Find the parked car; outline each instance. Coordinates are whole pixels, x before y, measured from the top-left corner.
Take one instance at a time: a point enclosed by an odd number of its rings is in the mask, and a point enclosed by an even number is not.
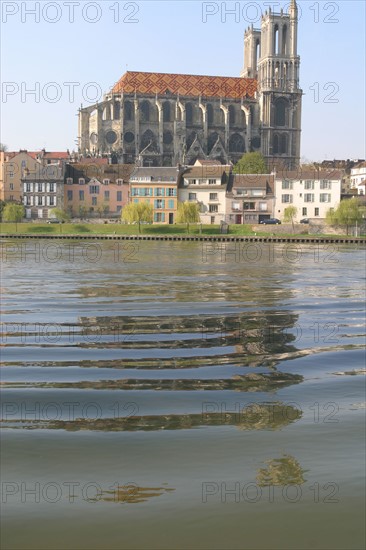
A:
[[[300,220],[300,223],[303,224],[309,224],[309,220],[308,218],[304,218]]]
[[[268,218],[270,219],[265,219],[260,221],[260,224],[281,224],[281,221],[279,219],[273,218]]]
[[[50,219],[48,222],[48,224],[57,224],[62,223],[57,219]]]

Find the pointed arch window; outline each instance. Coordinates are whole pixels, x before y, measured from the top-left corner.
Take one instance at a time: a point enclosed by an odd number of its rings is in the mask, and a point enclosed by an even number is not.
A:
[[[281,98],[276,101],[275,106],[275,126],[279,127],[286,126],[287,112],[288,104],[286,100],[282,98]]]
[[[163,121],[166,122],[170,122],[171,120],[171,108],[170,103],[166,101],[166,102],[163,103]]]
[[[124,120],[127,121],[132,121],[134,117],[134,112],[132,103],[130,101],[126,101],[124,105]]]
[[[186,113],[186,124],[188,125],[192,125],[193,123],[193,107],[191,103],[186,103],[185,107]]]
[[[287,43],[287,25],[284,25],[282,29],[282,55],[287,55],[287,48],[288,50]]]
[[[209,126],[212,126],[214,121],[214,112],[213,108],[211,104],[207,104],[207,121]]]
[[[280,154],[287,154],[287,136],[286,134],[282,134],[280,138]]]
[[[150,106],[148,101],[143,101],[141,104],[140,108],[141,114],[141,118],[142,122],[149,122],[150,120]]]
[[[235,125],[236,123],[236,115],[234,106],[230,105],[229,108],[229,124],[231,125]]]
[[[279,51],[279,28],[277,24],[276,24],[274,28],[274,41],[273,50],[275,55],[278,55]]]

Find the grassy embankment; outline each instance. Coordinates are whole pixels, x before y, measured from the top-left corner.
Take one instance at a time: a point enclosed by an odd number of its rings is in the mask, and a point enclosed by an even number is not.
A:
[[[38,223],[0,223],[0,234],[24,234],[37,236],[46,235],[106,235],[138,235],[138,226],[125,224],[115,223],[104,224],[100,223],[72,223],[56,224]],[[143,224],[141,227],[141,235],[188,235],[220,236],[220,227],[217,225],[202,225],[202,230],[200,225],[190,225],[188,234],[186,224],[162,225],[148,225]],[[307,235],[308,228],[304,226],[304,232],[301,234],[293,234],[290,227],[288,232],[284,233],[278,233],[269,226],[263,227],[263,231],[253,231],[251,225],[230,225],[229,230],[229,235],[246,236],[258,236],[263,237],[267,236],[312,238],[317,237],[338,238],[347,236],[343,235],[328,235],[324,234],[314,235]]]

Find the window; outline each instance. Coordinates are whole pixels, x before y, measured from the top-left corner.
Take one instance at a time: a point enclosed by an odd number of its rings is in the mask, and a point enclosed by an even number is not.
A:
[[[42,206],[43,204],[43,198],[42,196],[38,196],[37,199],[38,199],[37,204],[38,206]]]
[[[73,179],[69,177],[67,178],[66,179],[66,184],[68,185],[73,184]]]
[[[155,208],[157,209],[161,208],[165,208],[165,200],[160,199],[156,199],[155,202]]]
[[[90,195],[91,194],[99,194],[99,186],[95,185],[91,185],[89,188]]]
[[[167,193],[167,195],[173,197],[171,196],[176,196],[176,189],[174,188],[168,188]]]
[[[304,202],[314,202],[314,194],[308,193],[304,195]]]
[[[293,201],[293,195],[291,194],[283,194],[282,197],[282,203],[292,203]]]
[[[103,179],[103,185],[109,185],[110,181],[110,179]]]
[[[49,199],[49,205],[51,206],[55,206],[55,198],[54,196],[50,196]]]
[[[165,213],[158,212],[160,213],[154,213],[154,222],[164,222],[165,220]]]
[[[92,205],[95,206],[97,205],[97,197],[92,197]]]
[[[302,216],[307,216],[307,209],[308,208],[304,207],[302,209]]]
[[[211,213],[218,212],[218,205],[209,205],[209,212]]]
[[[196,200],[197,194],[195,193],[189,193],[189,200]]]
[[[244,202],[244,210],[255,210],[255,203],[253,202]]]
[[[306,179],[304,188],[307,190],[314,189],[314,181],[308,180],[307,181]]]
[[[78,182],[79,184],[80,185],[84,185],[85,183],[85,178],[79,178]]]
[[[117,179],[116,182],[117,185],[119,186],[123,184],[123,179]]]
[[[174,201],[173,199],[169,199],[168,202],[168,208],[170,209],[174,209]]]
[[[31,199],[28,195],[25,200],[25,205],[30,206],[31,204]]]
[[[325,202],[331,202],[331,194],[325,193],[321,193],[320,196],[320,202],[324,203]]]
[[[73,192],[72,190],[68,190],[67,193],[67,197],[68,201],[71,201],[73,198]]]
[[[232,202],[232,208],[233,210],[237,210],[237,211],[241,210],[241,207],[240,202]]]
[[[85,197],[84,192],[84,190],[80,190],[79,193],[79,201],[84,201]]]
[[[51,193],[55,192],[55,185],[54,183],[50,183],[49,186],[49,192],[51,192]]]
[[[37,188],[37,192],[43,192],[43,185],[42,183],[38,183]]]
[[[109,191],[105,191],[104,194],[104,200],[107,201],[110,199],[110,193]]]
[[[314,214],[315,216],[319,216],[319,209],[317,206],[314,210]]]
[[[283,190],[286,189],[292,190],[293,188],[293,182],[292,182],[288,180],[284,180],[282,183],[282,188]]]
[[[9,172],[9,177],[12,178],[14,177],[14,172]]]
[[[267,203],[265,202],[260,202],[259,205],[259,210],[262,211],[267,211]]]
[[[164,196],[165,194],[165,189],[163,188],[156,188],[155,191],[155,196]]]
[[[321,191],[323,189],[331,189],[331,181],[325,180],[321,180],[320,183],[320,187]]]
[[[215,222],[215,216],[211,216],[210,220],[211,224],[214,224]]]
[[[25,191],[27,192],[31,192],[31,185],[30,183],[26,183],[26,186]]]
[[[147,101],[143,101],[140,107],[141,117],[141,121],[144,122],[148,122],[150,119],[150,106],[148,102]]]
[[[216,179],[209,179],[208,182],[209,185],[212,185],[216,184]]]
[[[26,168],[26,162],[27,161],[23,160],[21,162],[21,167],[22,169]]]
[[[121,191],[117,191],[117,202],[122,202],[122,193]]]
[[[14,200],[13,194],[12,196],[11,194],[9,200],[12,201]]]
[[[209,196],[209,200],[218,200],[218,194],[216,193],[210,193]]]
[[[14,184],[11,183],[9,187],[10,187],[10,190],[14,190]]]

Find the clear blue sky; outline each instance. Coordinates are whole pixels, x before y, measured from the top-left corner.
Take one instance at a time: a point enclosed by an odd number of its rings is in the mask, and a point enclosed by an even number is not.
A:
[[[239,76],[243,63],[243,32],[252,21],[255,27],[260,27],[260,15],[270,4],[276,12],[289,5],[289,1],[237,2],[241,11],[235,15],[225,14],[223,6],[228,10],[235,8],[235,2],[165,1],[99,1],[69,0],[22,2],[2,0],[1,28],[2,32],[1,45],[2,110],[1,140],[10,150],[29,149],[65,150],[74,148],[77,135],[77,110],[82,102],[86,107],[100,91],[106,92],[127,70]],[[311,160],[365,157],[365,1],[298,1],[300,11],[298,51],[301,57],[300,83],[304,93],[302,124],[302,157]],[[39,11],[39,23],[28,10]],[[39,86],[36,97],[26,92]],[[205,23],[203,13],[218,11],[206,16]],[[72,83],[76,83],[72,97]]]

